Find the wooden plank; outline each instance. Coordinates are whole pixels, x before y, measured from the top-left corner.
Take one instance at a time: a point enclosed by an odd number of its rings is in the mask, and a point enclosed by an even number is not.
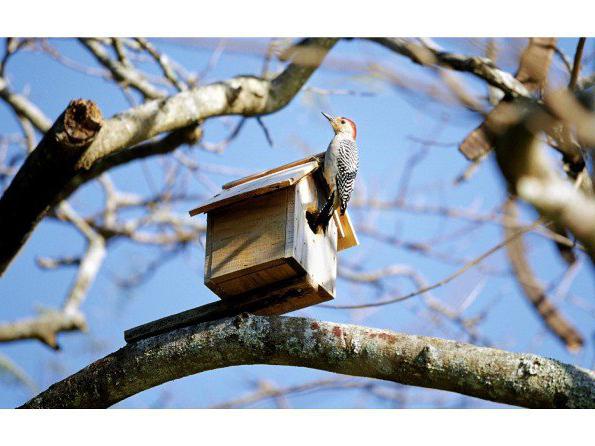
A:
[[[242,275],[252,267],[262,269],[261,265],[274,260],[285,258],[285,246],[286,206],[288,193],[294,193],[289,188],[280,191],[262,196],[248,202],[239,204],[230,208],[214,212],[209,215],[212,219],[211,229],[210,266],[207,277],[213,279],[221,276],[223,281],[233,277],[231,274],[238,272]]]
[[[217,278],[209,281],[206,285],[222,299],[232,299],[251,290],[256,289],[296,277],[306,272],[300,268],[298,272],[290,265],[286,259],[281,259],[274,262],[270,262],[264,267],[259,270],[251,270],[245,274],[224,281]]]
[[[255,314],[281,314],[316,303],[327,300],[326,296],[321,296],[322,300],[317,296],[317,290],[312,284],[311,279],[306,275],[278,284],[274,287],[264,288],[233,299],[218,301],[166,317],[124,331],[124,337],[127,343],[131,343],[160,334],[195,324],[234,316],[244,312],[249,312]]]
[[[310,162],[310,163],[299,165],[289,169],[278,172],[272,175],[260,178],[256,180],[241,184],[236,187],[225,190],[208,200],[200,206],[190,211],[188,213],[192,216],[202,213],[209,212],[222,207],[257,196],[263,195],[276,190],[282,189],[297,183],[300,179],[314,171],[318,166],[318,162]]]
[[[247,182],[255,180],[278,172],[284,170],[314,161],[319,162],[323,160],[324,156],[324,152],[314,155],[289,163],[270,169],[236,180],[227,183],[222,186],[223,189],[230,189]]]
[[[345,237],[345,232],[343,227],[339,210],[336,210],[333,214],[333,219],[337,227],[338,237],[340,239]]]
[[[343,216],[339,216],[344,232],[344,237],[340,237],[338,240],[338,245],[337,249],[340,251],[353,247],[358,246],[359,242],[358,238],[349,216],[348,211],[347,210]]]

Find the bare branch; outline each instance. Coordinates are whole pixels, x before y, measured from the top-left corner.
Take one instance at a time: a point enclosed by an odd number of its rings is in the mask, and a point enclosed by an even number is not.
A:
[[[0,77],[0,97],[12,108],[15,113],[28,119],[40,132],[44,133],[49,130],[52,125],[51,121],[48,119],[38,107],[23,96],[17,94],[10,91],[8,84],[4,78]]]
[[[29,375],[20,367],[4,355],[0,354],[0,378],[4,378],[8,376],[10,378],[17,383],[24,386],[34,395],[40,391],[37,385]]]
[[[155,88],[141,73],[128,64],[112,59],[99,41],[91,38],[82,38],[78,40],[91,52],[97,61],[110,71],[115,80],[122,83],[126,87],[134,88],[146,98],[151,99],[157,99],[165,96],[166,92]]]
[[[402,334],[359,326],[319,321],[313,319],[272,316],[267,317],[244,314],[239,316],[176,330],[131,344],[99,360],[71,376],[57,383],[22,406],[26,408],[92,408],[107,407],[144,390],[175,379],[213,369],[246,364],[269,364],[307,367],[356,376],[363,376],[412,385],[447,390],[501,403],[534,407],[595,407],[595,372],[531,354],[519,354],[442,339]]]
[[[578,42],[574,58],[569,85],[569,89],[574,89],[580,74],[581,62],[582,57],[585,44],[587,38],[581,37]]]
[[[500,89],[509,95],[527,97],[529,93],[525,86],[510,74],[497,68],[490,59],[480,57],[466,56],[442,51],[437,48],[418,44],[408,39],[396,38],[372,38],[371,40],[376,42],[391,50],[409,58],[414,62],[422,65],[431,66],[438,66],[464,72],[468,72],[487,82],[491,85]]]
[[[151,101],[120,114],[105,122],[103,130],[78,164],[82,168],[90,168],[92,164],[101,158],[137,144],[159,134],[186,127],[201,120],[216,116],[229,115],[255,116],[273,113],[289,103],[320,64],[326,54],[335,43],[337,39],[312,39],[305,45],[304,51],[297,51],[294,63],[290,64],[284,71],[271,81],[251,76],[241,76],[179,93],[159,101]],[[311,48],[316,48],[313,52],[305,51]]]
[[[69,313],[63,311],[49,310],[35,317],[20,320],[13,322],[0,324],[0,342],[9,342],[28,339],[37,339],[50,347],[54,349],[59,349],[56,337],[56,333],[71,331],[86,331],[87,327],[86,321],[84,315],[78,311]]]
[[[288,386],[284,388],[277,387],[267,381],[259,381],[257,390],[250,394],[222,403],[209,407],[213,409],[219,409],[245,407],[264,400],[273,399],[277,401],[281,399],[285,400],[290,395],[332,390],[344,390],[353,389],[366,391],[376,397],[398,403],[401,407],[404,399],[399,392],[386,392],[388,385],[396,388],[395,384],[350,378],[336,377],[334,378],[316,380],[295,385]]]
[[[529,265],[526,255],[526,249],[522,237],[517,237],[509,242],[506,247],[508,256],[512,267],[513,272],[525,296],[533,306],[538,314],[542,319],[547,328],[564,343],[570,351],[575,351],[580,350],[584,342],[583,337],[562,315],[547,296],[545,291],[539,283]],[[513,199],[508,199],[505,206],[505,211],[509,218],[516,218],[517,211],[515,203]],[[513,234],[515,229],[512,225],[505,225],[505,233],[508,238]]]
[[[528,227],[521,228],[507,237],[501,242],[486,251],[476,258],[469,262],[459,269],[445,278],[431,285],[422,287],[410,293],[382,301],[350,305],[333,305],[319,304],[320,307],[336,309],[360,309],[364,308],[382,306],[403,301],[443,286],[455,279],[493,254],[505,246],[511,241],[525,233],[530,231],[539,225],[542,221],[538,220]]]
[[[187,89],[187,86],[180,81],[177,76],[173,68],[170,63],[169,58],[165,55],[159,52],[147,39],[141,38],[134,39],[139,43],[142,48],[146,50],[157,63],[160,67],[166,79],[179,91],[183,91]],[[114,39],[117,41],[120,39]]]
[[[496,158],[501,171],[512,191],[535,207],[545,220],[550,220],[571,231],[584,246],[591,259],[595,262],[595,201],[581,190],[560,177],[546,153],[539,138],[539,133],[552,125],[552,117],[545,110],[529,104],[514,103],[509,105],[501,120],[493,123],[492,132],[499,136],[496,142]]]
[[[105,256],[105,242],[65,201],[58,206],[57,213],[60,217],[69,221],[77,228],[88,241],[86,252],[78,263],[79,267],[74,280],[60,310],[47,311],[36,317],[9,323],[0,323],[0,342],[8,342],[27,339],[37,339],[55,350],[60,348],[56,338],[58,333],[68,331],[86,331],[87,327],[85,318],[79,309],[90,287],[98,273]]]
[[[555,46],[556,39],[552,38],[532,38],[523,53],[520,60],[518,70],[514,78],[525,88],[525,94],[519,94],[516,96],[529,97],[531,93],[543,87],[546,80]],[[460,145],[459,149],[468,160],[475,161],[482,159],[491,151],[494,143],[494,137],[489,131],[489,125],[484,122],[467,136]],[[486,121],[497,119],[502,112],[501,106],[497,105],[487,117]]]

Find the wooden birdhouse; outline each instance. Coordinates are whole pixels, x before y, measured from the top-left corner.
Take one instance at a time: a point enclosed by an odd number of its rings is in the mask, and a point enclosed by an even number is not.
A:
[[[342,217],[336,211],[326,230],[313,231],[306,220],[306,211],[317,211],[324,205],[328,192],[318,169],[324,156],[320,154],[253,175],[225,184],[221,192],[189,213],[193,216],[202,213],[207,213],[206,252],[204,282],[221,300],[236,301],[256,294],[270,296],[268,305],[258,314],[281,314],[333,299],[335,295],[335,286],[337,266],[337,252],[357,245],[358,241],[347,212]]]
[[[335,295],[335,286],[337,266],[337,252],[357,245],[358,241],[347,213],[341,216],[336,211],[324,232],[321,228],[311,229],[306,217],[307,212],[317,211],[323,207],[328,194],[327,187],[318,168],[323,160],[323,153],[225,184],[221,192],[189,213],[193,216],[202,213],[207,213],[207,232],[204,282],[221,300],[216,301],[131,328],[124,332],[125,342],[132,343],[176,329],[199,323],[237,315],[246,312],[262,315],[281,314],[333,299]]]

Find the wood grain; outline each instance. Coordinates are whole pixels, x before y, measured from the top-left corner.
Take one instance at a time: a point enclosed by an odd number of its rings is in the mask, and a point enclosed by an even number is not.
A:
[[[131,343],[173,330],[203,322],[234,316],[247,312],[259,315],[266,315],[283,314],[293,310],[309,306],[319,301],[316,295],[318,291],[317,287],[313,280],[305,274],[292,279],[277,283],[272,287],[262,288],[231,299],[217,301],[143,324],[125,331],[124,336],[126,342]]]
[[[318,168],[318,162],[313,161],[306,164],[302,164],[276,173],[266,177],[261,177],[253,181],[242,183],[233,188],[224,190],[207,201],[200,206],[194,209],[189,212],[191,216],[211,211],[238,202],[243,201],[294,185],[302,178]]]
[[[223,185],[222,188],[226,190],[230,189],[247,182],[271,175],[284,170],[304,164],[307,164],[313,161],[319,163],[323,161],[324,157],[324,152],[314,155],[289,163],[270,169],[254,174],[250,175],[240,179],[229,182]]]

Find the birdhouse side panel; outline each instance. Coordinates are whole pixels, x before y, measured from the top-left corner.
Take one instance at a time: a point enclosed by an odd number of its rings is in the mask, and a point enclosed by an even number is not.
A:
[[[296,260],[307,272],[318,285],[322,287],[321,296],[328,295],[320,301],[332,299],[335,293],[335,288],[337,261],[337,227],[333,219],[331,219],[325,233],[321,229],[316,233],[312,232],[305,216],[307,211],[320,209],[325,200],[323,188],[319,187],[313,177],[309,176],[301,180],[297,185],[295,190],[293,250],[293,256]]]

